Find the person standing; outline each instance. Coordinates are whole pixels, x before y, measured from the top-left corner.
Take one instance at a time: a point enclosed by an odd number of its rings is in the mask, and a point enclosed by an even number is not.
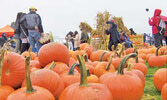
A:
[[[30,46],[32,46],[32,50],[33,52],[37,52],[37,54],[42,45],[39,41],[40,37],[45,35],[43,33],[42,23],[40,15],[36,13],[37,9],[34,7],[30,7],[29,10],[30,12],[21,18],[20,23],[23,23],[21,22],[26,21],[27,25],[26,27],[28,30],[28,34],[29,38]],[[37,46],[36,49],[38,50],[35,50],[35,46]]]
[[[166,26],[166,30],[164,34],[166,44],[167,46],[167,21],[165,21]],[[167,20],[167,17],[166,18]]]
[[[20,32],[19,25],[19,21],[23,13],[22,12],[18,12],[20,13],[17,13],[17,15],[14,27],[14,38],[16,41],[16,46],[14,52],[20,52],[21,50],[21,45]]]
[[[160,20],[160,18],[161,10],[159,9],[155,9],[154,14],[154,16],[150,19],[149,20],[149,25],[152,26],[152,32],[154,39],[155,46],[158,47],[162,46],[162,37],[160,33],[159,32],[158,28]]]
[[[73,50],[73,45],[72,41],[73,37],[72,38],[73,32],[70,31],[66,36],[65,38],[67,42],[67,45],[69,50]]]
[[[110,35],[109,43],[108,48],[111,52],[112,51],[112,47],[111,49],[112,45],[114,45],[114,49],[115,51],[119,42],[120,44],[120,36],[117,30],[117,26],[114,22],[114,20],[110,20],[112,21],[108,21],[105,23],[110,25],[109,29],[108,30],[106,26],[105,28],[107,36],[108,35]]]
[[[74,39],[73,37],[74,43],[74,50],[79,50],[80,40],[80,38],[77,30],[76,32],[75,30],[74,35]]]

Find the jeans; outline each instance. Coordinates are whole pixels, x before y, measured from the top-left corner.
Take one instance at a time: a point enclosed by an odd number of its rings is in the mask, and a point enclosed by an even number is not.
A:
[[[41,36],[42,35],[38,32],[29,32],[29,38],[30,46],[32,46],[32,50],[33,52],[37,52],[37,54],[42,45],[39,41],[39,40]],[[35,46],[37,46],[36,48],[35,50]]]

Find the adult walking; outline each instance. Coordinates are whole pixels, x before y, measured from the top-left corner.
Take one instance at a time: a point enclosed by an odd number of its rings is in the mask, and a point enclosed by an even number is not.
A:
[[[152,26],[152,32],[154,39],[155,46],[158,47],[162,46],[162,37],[158,29],[159,24],[160,20],[161,9],[160,11],[160,9],[155,9],[154,14],[154,16],[150,19],[149,20],[149,25]]]
[[[36,13],[37,9],[34,7],[30,7],[29,10],[30,12],[21,18],[20,23],[23,23],[21,22],[26,21],[27,25],[26,27],[28,30],[28,34],[29,38],[30,46],[32,46],[32,50],[33,52],[37,52],[37,54],[42,45],[39,41],[40,37],[44,35],[43,32],[42,23],[40,15]],[[37,46],[35,51],[35,45]]]
[[[112,21],[108,21],[105,23],[110,25],[108,30],[106,26],[105,28],[107,36],[108,35],[110,35],[109,43],[108,48],[111,52],[112,50],[112,45],[114,45],[114,49],[115,51],[119,42],[120,44],[120,36],[117,30],[117,26],[114,22],[114,20],[110,20]]]

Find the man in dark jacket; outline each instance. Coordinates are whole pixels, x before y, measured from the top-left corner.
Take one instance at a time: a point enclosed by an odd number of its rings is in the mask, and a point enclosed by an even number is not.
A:
[[[111,21],[107,21],[106,24],[110,24],[110,28],[108,30],[105,26],[106,32],[106,34],[111,36],[110,37],[108,48],[111,52],[112,51],[112,47],[111,49],[112,45],[114,45],[114,49],[115,51],[119,42],[120,44],[120,36],[117,30],[117,26],[112,19]]]
[[[149,25],[153,26],[152,27],[152,33],[154,38],[155,46],[158,47],[162,45],[161,41],[162,43],[162,38],[160,32],[159,34],[158,28],[160,20],[160,18],[161,10],[159,9],[155,9],[154,14],[154,16],[150,19],[149,20]]]
[[[32,51],[35,52],[37,51],[37,54],[42,45],[39,41],[40,37],[43,36],[43,32],[42,23],[40,15],[36,13],[37,9],[34,7],[32,7],[30,8],[29,9],[30,12],[21,18],[20,23],[24,21],[25,19],[27,23],[26,29],[27,27],[28,31],[28,34],[29,38],[30,46],[32,46]],[[35,45],[37,45],[37,50],[35,50]]]

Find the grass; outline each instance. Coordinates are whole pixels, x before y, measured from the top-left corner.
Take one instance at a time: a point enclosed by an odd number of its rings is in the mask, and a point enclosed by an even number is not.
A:
[[[153,83],[153,76],[155,72],[159,69],[161,68],[152,68],[148,66],[148,63],[146,63],[146,64],[148,68],[148,70],[145,81],[145,85],[143,98],[140,100],[162,100],[161,95],[162,94],[158,91],[156,89]],[[165,67],[167,68],[167,64]]]

